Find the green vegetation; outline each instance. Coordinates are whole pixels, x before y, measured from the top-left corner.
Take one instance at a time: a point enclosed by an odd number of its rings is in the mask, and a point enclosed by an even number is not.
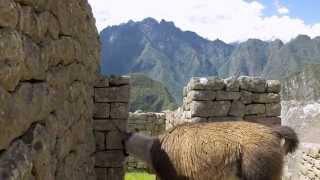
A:
[[[143,172],[128,172],[127,174],[126,172],[125,179],[126,180],[156,180],[156,179],[155,175],[150,174]]]
[[[131,74],[131,84],[132,84],[130,92],[131,97],[130,100],[130,111],[133,112],[137,110],[139,110],[151,112],[160,112],[164,110],[174,110],[177,106],[174,99],[170,94],[165,86],[161,83],[157,81],[155,81],[143,75],[135,74]]]

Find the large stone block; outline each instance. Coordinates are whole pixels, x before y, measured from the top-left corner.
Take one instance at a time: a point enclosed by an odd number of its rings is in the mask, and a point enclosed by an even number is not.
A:
[[[231,105],[231,106],[230,110],[228,114],[231,116],[238,117],[243,117],[245,115],[246,111],[246,106],[240,101],[233,101]]]
[[[106,142],[105,133],[103,132],[94,131],[96,146],[96,150],[100,151],[105,150],[106,150]]]
[[[22,40],[21,36],[17,31],[8,29],[0,29],[0,55],[1,53],[0,60],[0,86],[4,87],[5,89],[9,91],[13,91],[18,84],[19,81],[22,75],[22,68],[24,59],[23,46]]]
[[[130,93],[129,86],[127,85],[123,86],[116,87],[102,88],[95,88],[95,101],[98,102],[121,102],[125,103],[129,102],[129,97]]]
[[[32,40],[26,37],[27,38],[23,38],[23,49],[25,54],[27,54],[24,59],[24,64],[22,72],[23,72],[23,76],[22,79],[25,80],[32,80],[30,79],[37,80],[44,80],[46,77],[46,72],[48,69],[48,62],[46,58],[42,59],[40,49],[37,44],[33,43]]]
[[[108,169],[109,168],[103,168],[97,167],[96,166],[95,171],[97,178],[97,180],[109,180],[108,177],[108,171],[107,173]]]
[[[216,92],[208,90],[196,90],[198,91],[192,90],[194,91],[189,91],[188,95],[187,96],[187,100],[188,102],[197,101],[205,101],[214,100],[216,95]]]
[[[226,85],[226,91],[238,92],[240,88],[240,84],[239,80],[233,77],[229,77],[231,78],[224,79],[224,81]]]
[[[129,85],[130,83],[130,77],[128,76],[112,76],[109,78],[109,82],[110,86],[120,86]]]
[[[107,120],[94,120],[93,125],[94,125],[94,129],[98,131],[109,131],[118,130],[116,129],[118,128],[122,130],[126,130],[127,128],[127,120],[125,119],[109,119]],[[117,128],[116,127],[114,126],[117,126]]]
[[[267,92],[272,93],[280,93],[281,89],[281,84],[279,80],[267,80]]]
[[[251,105],[247,105],[246,108],[245,115],[258,115],[265,114],[266,112],[266,106],[263,104],[249,104]]]
[[[227,116],[231,106],[231,102],[229,101],[213,101],[215,102],[209,101],[202,101],[204,102],[197,101],[193,101],[191,104],[191,116],[194,117],[214,117]]]
[[[279,94],[271,93],[264,93],[258,94],[254,93],[252,96],[252,101],[255,103],[280,103],[281,99]]]
[[[106,119],[110,117],[110,104],[106,103],[95,103],[94,106],[94,113],[93,117],[96,119]]]
[[[233,92],[221,91],[217,91],[216,98],[216,100],[220,101],[221,100],[236,100],[240,99],[240,92]]]
[[[39,12],[42,11],[44,11],[47,7],[46,8],[47,2],[49,0],[15,0],[15,1],[20,3],[24,5],[28,5],[33,7],[33,8]]]
[[[241,76],[240,78],[239,76],[240,89],[249,91],[254,92],[263,93],[261,92],[266,92],[266,87],[267,87],[266,82],[267,81],[259,77],[253,77],[245,76]]]
[[[17,4],[12,0],[1,0],[0,3],[0,27],[6,27],[15,28],[18,22],[18,15]]]
[[[61,64],[66,65],[72,64],[72,63],[81,61],[81,46],[78,41],[77,41],[71,37],[66,37],[64,36],[59,39],[54,41],[46,42],[44,44],[42,50],[43,51],[42,58],[46,58],[49,63],[50,66],[55,66],[61,63]]]
[[[250,104],[252,103],[253,93],[252,93],[248,91],[244,91],[244,90],[240,92],[240,101],[245,104]]]
[[[122,149],[124,148],[122,144],[123,136],[120,132],[116,131],[111,131],[106,134],[106,146],[107,150],[117,150]]]
[[[269,126],[277,126],[281,125],[281,118],[277,117],[267,117],[261,116],[251,115],[249,116],[245,116],[244,119],[246,121],[255,123],[259,123]]]
[[[116,167],[120,168],[123,167],[125,158],[122,150],[115,150],[111,151],[102,151],[96,152],[95,156],[96,162],[96,166],[101,167]]]
[[[40,19],[39,19],[37,15],[34,11],[32,7],[28,6],[21,6],[20,13],[18,29],[22,32],[28,35],[32,39],[36,42],[39,42],[43,40],[46,32],[47,26],[47,22]]]
[[[127,119],[129,115],[129,108],[127,103],[111,103],[111,107],[110,116],[112,119]]]
[[[274,103],[270,104],[266,104],[266,115],[269,116],[280,116],[281,114],[281,104],[279,103]]]
[[[191,79],[188,85],[188,88],[192,90],[222,90],[225,86],[225,84],[223,80],[216,77],[200,78],[199,77],[197,78],[195,77]]]

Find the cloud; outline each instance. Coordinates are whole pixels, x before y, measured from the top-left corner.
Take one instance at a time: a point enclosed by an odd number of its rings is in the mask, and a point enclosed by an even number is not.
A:
[[[280,0],[275,0],[275,2],[274,3],[277,9],[277,12],[281,15],[289,14],[290,12],[290,11],[287,7],[282,4],[281,4]]]
[[[244,41],[250,38],[257,38],[265,40],[270,40],[278,38],[284,41],[288,41],[300,34],[306,34],[314,37],[320,34],[320,24],[306,24],[302,19],[290,17],[288,8],[281,6],[283,9],[273,16],[263,16],[264,5],[257,1],[239,0],[160,0],[137,0],[133,1],[125,0],[89,0],[95,15],[98,29],[101,30],[107,26],[111,25],[115,25],[126,22],[130,20],[139,21],[147,17],[153,17],[158,20],[164,19],[168,21],[172,21],[183,30],[190,30],[195,32],[202,36],[212,40],[219,38],[227,42]]]

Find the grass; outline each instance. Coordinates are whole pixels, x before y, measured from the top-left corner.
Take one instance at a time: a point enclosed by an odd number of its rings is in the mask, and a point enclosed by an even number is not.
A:
[[[126,172],[125,179],[126,180],[154,180],[156,179],[155,175],[149,174],[145,172],[128,172],[127,174]]]

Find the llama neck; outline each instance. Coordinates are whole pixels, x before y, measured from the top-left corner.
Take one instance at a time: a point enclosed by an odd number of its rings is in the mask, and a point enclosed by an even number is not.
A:
[[[153,137],[149,137],[141,134],[135,133],[126,141],[126,143],[125,144],[127,152],[131,155],[145,162],[149,165],[152,166],[151,149],[155,139]]]

